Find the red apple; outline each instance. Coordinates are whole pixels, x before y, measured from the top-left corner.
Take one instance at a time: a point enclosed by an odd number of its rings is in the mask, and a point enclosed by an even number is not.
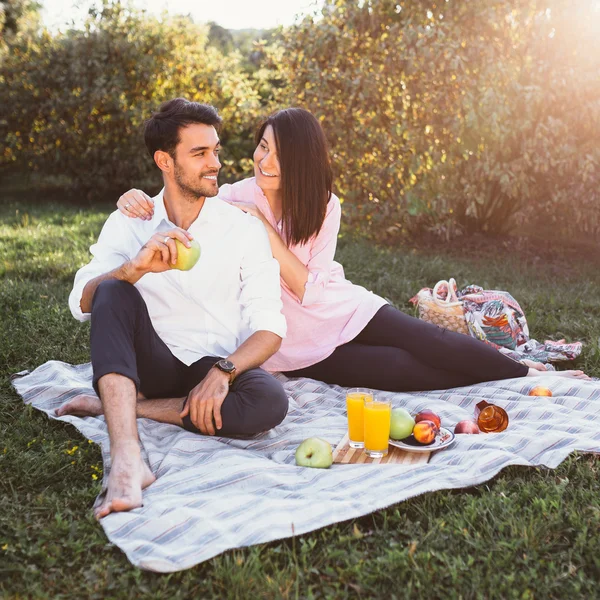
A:
[[[436,434],[439,432],[439,429],[433,421],[424,420],[415,424],[413,431],[413,435],[417,442],[427,445],[432,443],[435,439]]]
[[[415,417],[415,423],[426,420],[432,422],[436,425],[438,429],[441,427],[441,418],[437,414],[430,410],[426,409],[418,413]]]
[[[454,432],[456,434],[479,434],[480,430],[476,422],[469,420],[463,420],[458,423],[455,427]]]

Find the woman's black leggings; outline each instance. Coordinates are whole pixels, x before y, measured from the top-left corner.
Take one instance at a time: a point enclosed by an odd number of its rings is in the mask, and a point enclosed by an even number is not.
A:
[[[356,338],[340,346],[327,358],[311,366],[284,373],[290,377],[306,377],[346,387],[365,387],[388,391],[419,391],[454,388],[486,381],[506,379],[526,376],[528,367],[505,356],[490,346],[467,335],[456,333],[407,315],[391,306],[387,305],[381,308]]]

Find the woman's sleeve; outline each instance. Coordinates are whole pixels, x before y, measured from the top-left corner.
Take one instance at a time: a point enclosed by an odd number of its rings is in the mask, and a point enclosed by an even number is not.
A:
[[[329,280],[336,249],[341,220],[341,205],[338,198],[333,194],[328,204],[326,216],[322,227],[319,233],[312,241],[309,260],[306,266],[310,272],[305,286],[305,292],[301,304],[307,306],[320,302],[323,298],[324,292]]]

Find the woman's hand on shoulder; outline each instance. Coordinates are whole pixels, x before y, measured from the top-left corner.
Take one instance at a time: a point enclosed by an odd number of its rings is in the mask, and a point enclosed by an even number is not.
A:
[[[151,198],[141,190],[135,189],[131,189],[120,197],[117,203],[117,207],[121,213],[131,218],[141,218],[145,220],[150,220],[154,213],[154,204]]]

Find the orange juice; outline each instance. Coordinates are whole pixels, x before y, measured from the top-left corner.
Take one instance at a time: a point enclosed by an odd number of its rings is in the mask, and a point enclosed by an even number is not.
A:
[[[386,455],[388,451],[391,417],[391,403],[388,401],[374,401],[364,406],[364,444],[365,450],[370,457],[381,457]]]
[[[366,402],[371,402],[373,398],[372,394],[368,389],[354,388],[347,391],[346,400],[348,420],[349,446],[356,448],[363,447],[364,435],[364,407]]]

